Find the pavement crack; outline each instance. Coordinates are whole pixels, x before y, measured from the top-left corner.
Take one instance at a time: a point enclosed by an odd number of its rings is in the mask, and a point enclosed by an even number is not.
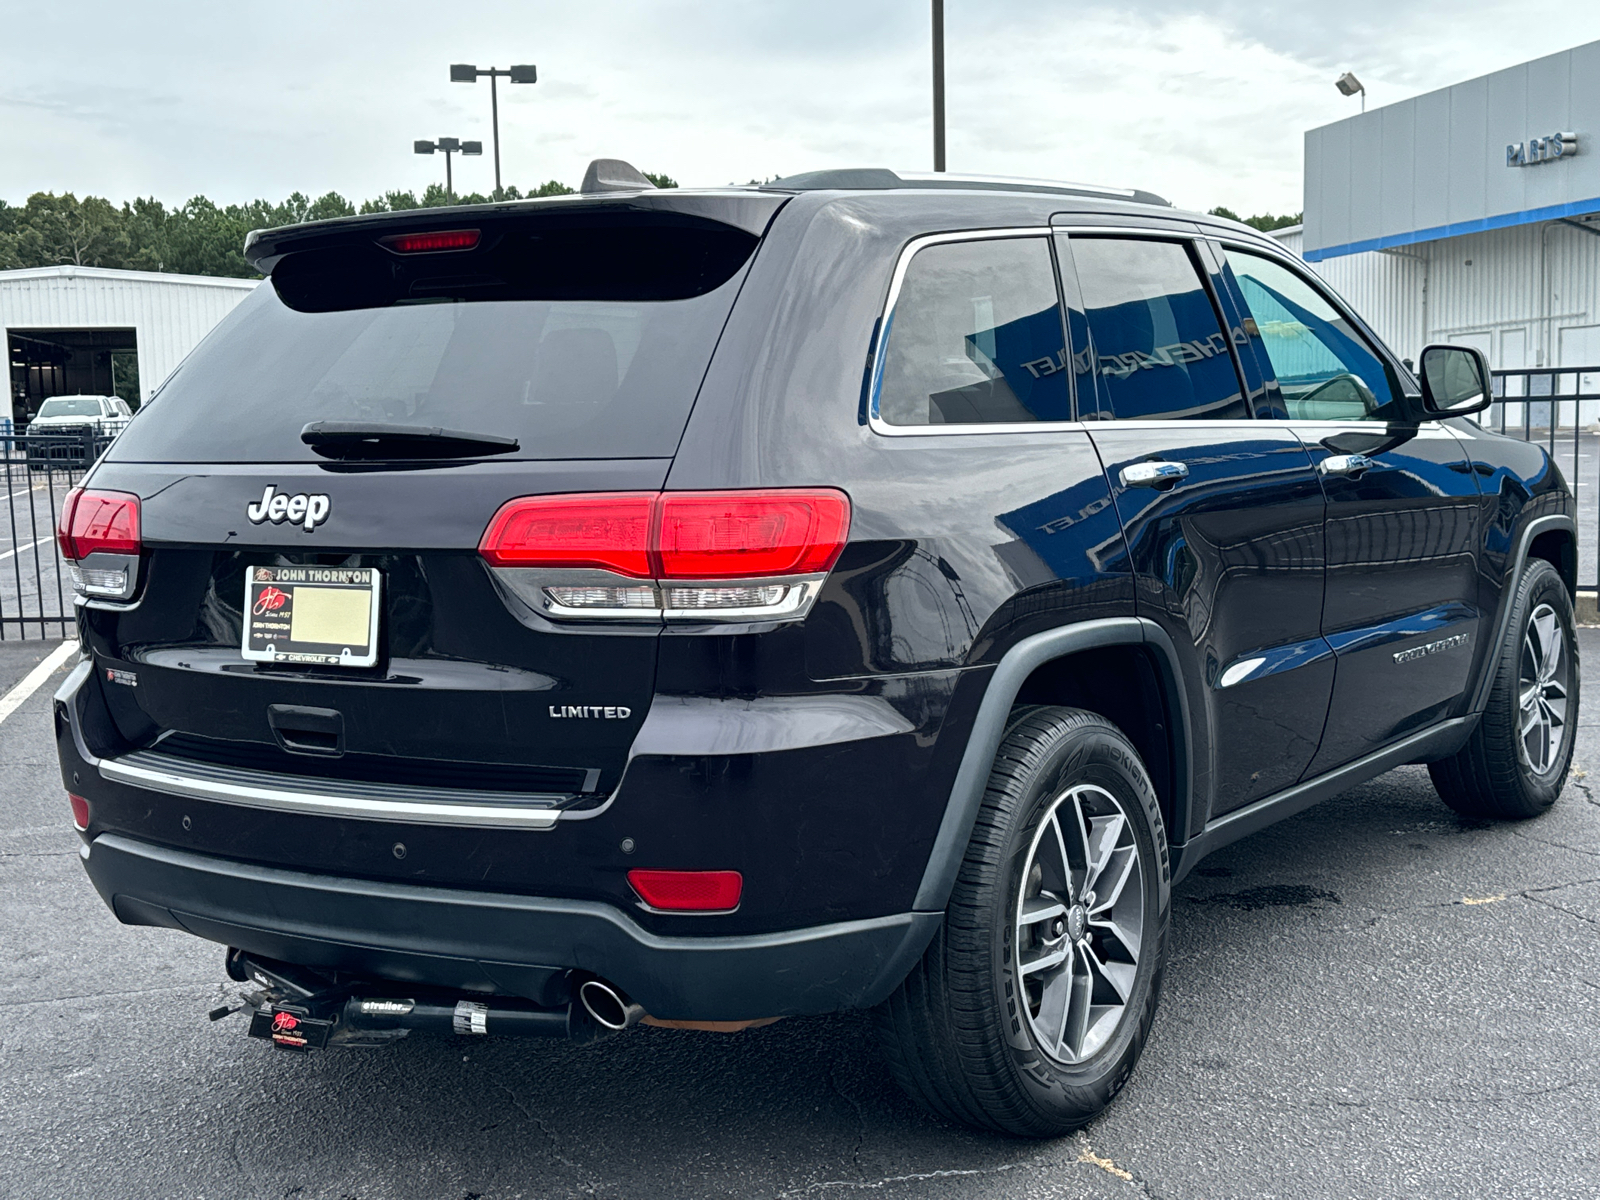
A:
[[[1090,1144],[1086,1133],[1080,1130],[1075,1136],[1078,1147],[1077,1163],[1092,1165],[1123,1181],[1134,1185],[1147,1200],[1159,1200],[1147,1182],[1138,1178],[1130,1171],[1118,1165],[1110,1158],[1096,1154]]]
[[[165,992],[193,990],[190,984],[181,984],[161,987],[113,991],[95,992],[49,997],[31,1000],[0,1001],[0,1010],[12,1008],[20,1008],[79,1000],[134,996]]]
[[[875,1180],[819,1181],[786,1190],[777,1194],[777,1200],[804,1195],[828,1189],[845,1189],[866,1191],[877,1190],[897,1184],[940,1179],[989,1176],[1041,1164],[1039,1159],[982,1168],[950,1168],[883,1177]]]
[[[570,1169],[582,1175],[582,1168],[577,1164],[560,1153],[558,1138],[541,1117],[521,1101],[513,1088],[490,1075],[490,1080],[494,1086],[505,1093],[511,1105],[530,1123],[538,1129],[548,1142],[548,1151],[551,1157]]]
[[[866,1174],[861,1162],[861,1153],[867,1133],[867,1117],[862,1105],[840,1086],[838,1078],[838,1066],[837,1061],[828,1074],[830,1088],[849,1104],[855,1114],[857,1129],[855,1141],[851,1155],[857,1174],[864,1179]]]
[[[1505,831],[1514,836],[1535,843],[1562,849],[1592,857],[1600,858],[1600,850],[1573,846],[1562,842],[1544,838],[1540,838],[1519,830],[1512,829]]]

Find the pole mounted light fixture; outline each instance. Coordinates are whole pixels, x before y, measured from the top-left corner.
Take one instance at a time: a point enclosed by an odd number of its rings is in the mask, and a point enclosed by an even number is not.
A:
[[[1361,111],[1365,113],[1366,91],[1364,86],[1352,72],[1346,72],[1335,81],[1335,86],[1345,97],[1361,94]]]
[[[495,198],[500,199],[502,191],[499,140],[498,133],[498,113],[496,79],[506,76],[512,84],[532,84],[537,82],[537,67],[531,64],[515,65],[506,69],[482,68],[469,64],[451,64],[450,69],[451,82],[475,83],[479,77],[488,76],[491,82],[491,99],[495,176]]]
[[[447,195],[453,197],[453,180],[451,166],[451,155],[457,153],[469,156],[482,155],[483,149],[481,141],[462,141],[453,137],[441,137],[437,141],[417,140],[413,143],[414,153],[431,155],[437,151],[443,153],[446,158]]]

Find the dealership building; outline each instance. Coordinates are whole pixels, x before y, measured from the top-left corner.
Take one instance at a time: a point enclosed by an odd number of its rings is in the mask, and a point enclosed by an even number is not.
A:
[[[1594,42],[1316,128],[1305,134],[1304,224],[1272,235],[1303,258],[1359,311],[1401,356],[1412,359],[1430,342],[1469,344],[1485,350],[1494,368],[1583,367],[1600,365],[1600,42]],[[1600,391],[1600,374],[1558,378],[1556,391]],[[1529,380],[1532,395],[1547,394],[1547,377]],[[1520,394],[1524,381],[1514,379],[1507,394]]]
[[[136,408],[219,321],[257,285],[251,280],[66,266],[0,271],[0,336],[7,348],[10,386],[0,416],[24,424],[47,397],[64,394],[121,394]]]

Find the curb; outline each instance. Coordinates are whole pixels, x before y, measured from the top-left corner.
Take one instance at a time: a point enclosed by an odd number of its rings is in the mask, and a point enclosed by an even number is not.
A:
[[[1597,603],[1597,591],[1579,591],[1575,594],[1574,617],[1577,624],[1585,626],[1593,626],[1600,625],[1600,603]]]

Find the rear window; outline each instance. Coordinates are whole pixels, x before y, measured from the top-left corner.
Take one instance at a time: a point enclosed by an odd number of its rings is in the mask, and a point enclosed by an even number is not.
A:
[[[299,437],[308,422],[368,422],[436,427],[518,439],[516,458],[666,457],[674,451],[757,238],[727,225],[680,218],[581,225],[567,220],[483,222],[479,243],[472,251],[401,255],[377,245],[392,229],[287,255],[264,283],[197,348],[115,443],[116,460],[165,462],[322,461]]]

